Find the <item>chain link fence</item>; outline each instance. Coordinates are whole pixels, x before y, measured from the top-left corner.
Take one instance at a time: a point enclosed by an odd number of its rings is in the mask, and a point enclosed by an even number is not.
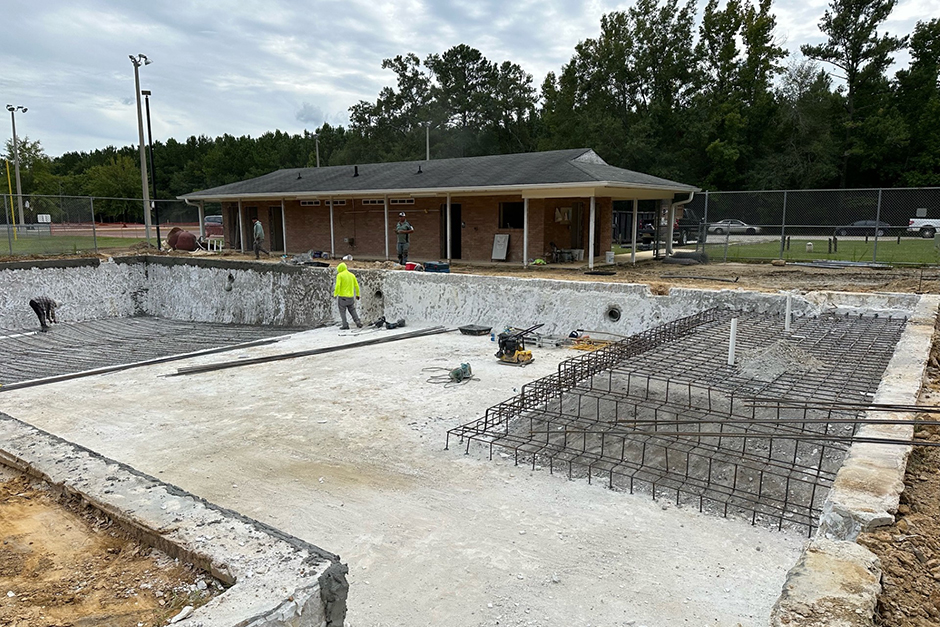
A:
[[[0,221],[0,256],[52,255],[109,252],[129,252],[147,247],[147,231],[144,220],[143,199],[61,196],[24,195],[21,203],[16,195],[1,195],[4,216]],[[198,208],[177,200],[158,200],[153,202],[151,214],[150,244],[156,247],[158,240],[164,240],[174,226],[199,234],[200,229]],[[206,214],[220,213],[219,207],[206,205]]]
[[[919,265],[940,263],[940,239],[934,236],[940,228],[940,188],[928,188],[722,192],[704,192],[696,195],[687,208],[683,221],[685,228],[698,222],[702,232],[694,246],[715,261],[783,259],[788,261],[809,263]]]

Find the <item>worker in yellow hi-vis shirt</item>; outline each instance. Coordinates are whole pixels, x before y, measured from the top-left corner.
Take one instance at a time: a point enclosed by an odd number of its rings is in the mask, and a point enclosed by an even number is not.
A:
[[[348,329],[347,310],[359,329],[363,326],[359,318],[355,305],[355,301],[360,299],[360,290],[358,282],[355,276],[349,272],[345,263],[340,263],[337,267],[337,273],[334,291],[334,295],[337,299],[341,320],[341,329]]]

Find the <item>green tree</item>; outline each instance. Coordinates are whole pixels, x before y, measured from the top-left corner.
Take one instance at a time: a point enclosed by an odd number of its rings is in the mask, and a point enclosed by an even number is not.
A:
[[[745,0],[729,0],[722,10],[716,0],[710,0],[705,8],[697,47],[704,78],[696,109],[703,120],[700,130],[704,130],[704,184],[712,189],[738,189],[752,185],[749,174],[754,162],[769,150],[767,135],[775,109],[772,87],[774,77],[783,71],[780,62],[787,54],[774,40],[775,17],[771,14],[771,0],[760,0],[756,6]]]
[[[103,199],[95,203],[96,215],[115,219],[120,218],[124,221],[137,221],[142,220],[141,212],[142,208],[139,200],[122,200],[141,198],[141,177],[139,165],[134,159],[125,155],[116,155],[107,164],[91,166],[85,173],[83,191],[86,195],[98,197]]]
[[[750,176],[755,189],[805,189],[830,187],[838,182],[840,169],[839,142],[833,137],[835,113],[839,105],[839,97],[832,92],[831,79],[815,62],[805,59],[788,67],[776,92],[777,105],[766,142],[773,148],[767,151],[754,166]]]
[[[832,65],[842,73],[838,77],[845,81],[843,156],[840,185],[869,182],[859,176],[861,157],[879,141],[897,132],[893,122],[886,130],[874,116],[883,114],[890,97],[885,71],[893,61],[893,53],[905,46],[906,39],[878,33],[878,28],[888,18],[898,0],[832,0],[819,25],[820,29],[829,39],[822,45],[801,45],[801,50],[807,57]],[[869,127],[863,133],[858,131],[868,123]]]
[[[688,150],[689,108],[699,83],[697,56],[689,38],[694,22],[694,3],[690,1],[681,6],[677,0],[641,0],[627,11],[610,13],[602,17],[600,37],[579,43],[570,62],[565,65],[557,78],[551,73],[542,85],[542,136],[538,145],[544,149],[591,145],[613,164],[673,178],[689,178]]]
[[[908,69],[899,71],[896,76],[898,108],[906,123],[910,134],[910,142],[905,157],[897,159],[895,163],[900,167],[899,183],[911,186],[936,186],[940,185],[940,93],[940,17],[926,22],[918,22],[910,38],[911,63]]]

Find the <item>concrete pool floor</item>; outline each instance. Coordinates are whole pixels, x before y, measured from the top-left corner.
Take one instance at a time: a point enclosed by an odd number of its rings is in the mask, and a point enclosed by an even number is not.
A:
[[[334,552],[350,566],[348,626],[447,625],[473,627],[485,625],[763,625],[781,590],[787,570],[798,560],[805,538],[681,509],[649,499],[518,467],[500,456],[491,463],[480,449],[443,448],[446,430],[484,414],[486,408],[513,395],[522,384],[555,371],[558,362],[575,354],[567,349],[535,349],[536,361],[525,369],[497,365],[489,338],[446,334],[315,356],[166,379],[180,367],[315,348],[390,334],[339,335],[335,327],[296,333],[277,344],[0,393],[0,411]],[[469,361],[478,380],[453,388],[428,383],[427,367],[452,368]]]

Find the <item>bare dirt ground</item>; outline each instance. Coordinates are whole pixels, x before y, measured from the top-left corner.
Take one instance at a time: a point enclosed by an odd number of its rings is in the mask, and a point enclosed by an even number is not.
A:
[[[216,582],[190,565],[180,564],[164,554],[129,539],[108,519],[95,510],[55,495],[50,490],[21,476],[0,476],[0,587],[0,625],[12,627],[156,627],[164,625],[185,607],[202,605],[222,589]]]

